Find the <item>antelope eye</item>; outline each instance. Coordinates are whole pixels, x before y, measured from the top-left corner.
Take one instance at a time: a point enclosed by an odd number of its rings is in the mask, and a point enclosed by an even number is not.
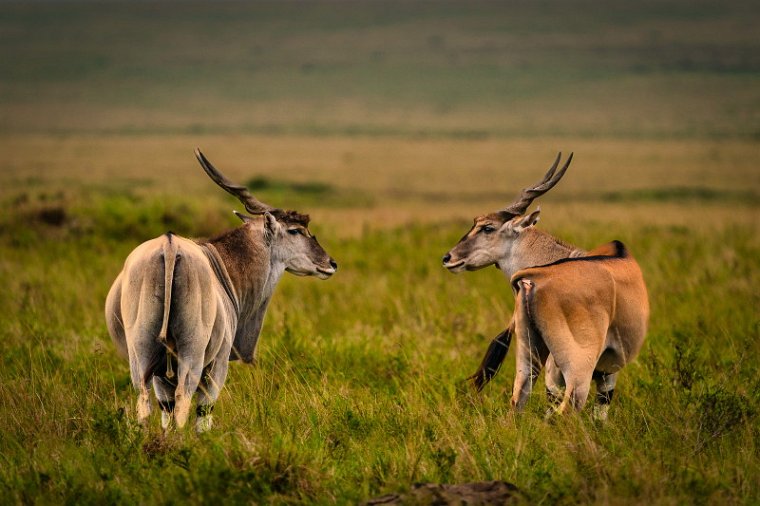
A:
[[[481,230],[485,233],[488,234],[489,234],[495,231],[496,230],[495,227],[494,227],[490,225],[483,226]]]
[[[288,229],[287,232],[291,235],[296,235],[300,233],[299,229],[295,229],[296,228],[292,229]]]

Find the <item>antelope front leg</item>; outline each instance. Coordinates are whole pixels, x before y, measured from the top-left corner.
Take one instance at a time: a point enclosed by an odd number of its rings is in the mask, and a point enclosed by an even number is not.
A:
[[[556,363],[553,356],[550,355],[546,361],[545,380],[547,400],[549,405],[546,412],[546,417],[549,417],[555,413],[559,406],[564,395],[565,387],[565,380],[559,367]]]
[[[596,400],[593,411],[594,418],[601,421],[606,421],[610,404],[613,396],[616,383],[617,373],[606,373],[595,370],[592,376],[596,384],[597,389],[596,394]]]

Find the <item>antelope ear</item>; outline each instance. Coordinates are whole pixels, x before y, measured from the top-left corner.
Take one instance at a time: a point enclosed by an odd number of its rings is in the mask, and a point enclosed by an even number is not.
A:
[[[246,223],[255,219],[251,216],[241,213],[237,211],[233,210],[233,213],[240,219],[245,223]]]
[[[530,214],[519,217],[515,219],[516,221],[513,226],[513,228],[518,234],[527,228],[535,225],[539,221],[540,217],[540,207],[534,211]]]
[[[277,220],[272,214],[268,212],[264,212],[265,222],[265,228],[270,234],[274,234],[281,226]]]

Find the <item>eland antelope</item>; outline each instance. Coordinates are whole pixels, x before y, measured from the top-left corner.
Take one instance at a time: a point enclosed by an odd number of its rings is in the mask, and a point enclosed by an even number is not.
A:
[[[477,371],[469,378],[480,391],[497,372],[508,351],[512,335],[517,337],[517,368],[511,404],[519,410],[523,407],[538,375],[545,364],[547,395],[556,411],[565,412],[570,404],[579,411],[585,403],[593,380],[597,387],[595,415],[605,419],[619,370],[636,357],[644,341],[649,313],[648,297],[640,268],[623,244],[617,241],[588,252],[564,242],[536,228],[541,209],[525,214],[532,201],[555,186],[565,173],[572,159],[572,154],[558,172],[560,154],[541,182],[523,190],[517,199],[502,210],[475,218],[473,227],[443,259],[443,266],[455,273],[495,265],[509,279],[516,296],[515,312],[506,330],[493,339]]]
[[[309,216],[272,207],[256,199],[245,187],[234,184],[222,175],[197,148],[195,154],[203,169],[216,184],[239,199],[250,215],[234,212],[244,224],[209,240],[191,240],[169,233],[141,244],[127,258],[106,299],[105,313],[108,330],[120,355],[129,360],[132,383],[138,392],[137,416],[141,424],[145,422],[151,410],[149,387],[151,381],[162,412],[162,428],[168,429],[173,419],[179,429],[187,423],[192,396],[198,391],[196,429],[201,432],[211,427],[213,406],[226,379],[229,361],[239,359],[247,363],[253,362],[257,343],[266,311],[276,285],[284,272],[327,279],[336,271],[337,265],[308,230]]]

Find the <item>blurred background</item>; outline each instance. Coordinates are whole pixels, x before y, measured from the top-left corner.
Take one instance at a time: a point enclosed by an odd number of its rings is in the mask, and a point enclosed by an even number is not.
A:
[[[28,206],[61,207],[68,216],[83,196],[95,198],[107,190],[122,195],[210,198],[214,210],[225,196],[205,179],[191,152],[198,145],[215,164],[277,206],[305,208],[340,234],[419,221],[448,221],[495,209],[540,175],[558,151],[575,152],[575,161],[568,178],[543,200],[560,205],[558,216],[586,217],[599,212],[628,219],[653,219],[651,205],[659,205],[654,215],[682,222],[696,216],[670,212],[674,207],[723,208],[730,203],[756,209],[760,176],[756,161],[760,151],[760,44],[757,7],[752,1],[474,2],[86,2],[3,2],[0,12],[0,180],[2,201]],[[221,224],[213,221],[182,232],[207,234]]]

